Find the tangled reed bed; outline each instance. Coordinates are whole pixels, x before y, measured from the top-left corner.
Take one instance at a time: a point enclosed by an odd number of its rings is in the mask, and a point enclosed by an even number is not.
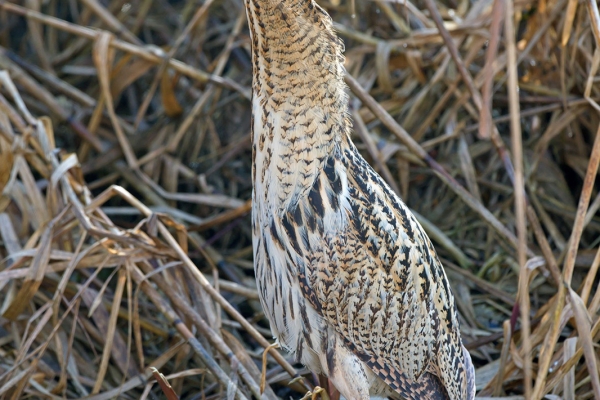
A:
[[[263,353],[272,340],[259,304],[252,271],[250,220],[250,43],[241,0],[171,1],[0,1],[0,398],[212,398],[302,398],[318,381],[276,348]],[[600,63],[598,10],[595,1],[557,0],[507,2],[502,0],[403,1],[399,4],[376,0],[356,3],[320,2],[331,14],[345,43],[355,139],[367,158],[416,213],[435,243],[454,288],[465,340],[476,364],[478,397],[600,399],[598,360],[600,294],[597,273],[600,262],[600,196],[594,187],[600,154],[597,72]]]

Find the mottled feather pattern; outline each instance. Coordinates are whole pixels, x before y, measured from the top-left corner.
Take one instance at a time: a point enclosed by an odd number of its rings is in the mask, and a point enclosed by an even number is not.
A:
[[[472,399],[474,395],[473,367],[468,353],[462,345],[454,300],[441,264],[430,241],[408,208],[361,156],[351,141],[341,42],[333,32],[329,16],[313,0],[246,0],[253,55],[253,227],[255,266],[260,299],[277,340],[312,371],[327,375],[346,399],[368,399],[371,395],[411,399]]]

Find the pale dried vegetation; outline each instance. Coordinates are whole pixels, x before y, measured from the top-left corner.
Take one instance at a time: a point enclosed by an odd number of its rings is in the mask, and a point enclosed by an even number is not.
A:
[[[277,348],[264,353],[272,340],[258,301],[252,269],[250,221],[250,44],[242,0],[28,0],[0,1],[0,399],[35,398],[254,398],[265,387],[263,399],[301,398],[319,382]],[[600,153],[598,66],[600,62],[600,20],[595,0],[567,0],[427,0],[319,2],[330,12],[345,43],[356,142],[367,158],[418,215],[438,249],[452,283],[461,317],[464,339],[476,365],[478,397],[573,399],[599,399],[600,293],[597,274],[600,263],[600,194],[595,186]]]

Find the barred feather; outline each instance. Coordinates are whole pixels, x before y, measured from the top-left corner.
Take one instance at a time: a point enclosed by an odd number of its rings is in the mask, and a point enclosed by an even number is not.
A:
[[[253,227],[255,266],[261,301],[277,340],[311,370],[327,375],[346,399],[367,399],[371,396],[401,396],[407,399],[474,399],[474,371],[468,352],[462,345],[454,300],[442,266],[429,239],[408,208],[361,156],[350,139],[341,42],[334,33],[329,15],[311,0],[245,0],[253,46]]]

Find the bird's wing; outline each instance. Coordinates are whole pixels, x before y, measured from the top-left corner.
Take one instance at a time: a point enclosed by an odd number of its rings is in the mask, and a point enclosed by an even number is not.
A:
[[[346,149],[339,149],[326,162],[323,170],[306,198],[282,217],[283,233],[292,245],[293,253],[290,258],[295,264],[303,294],[318,312],[333,325],[350,348],[358,355],[381,377],[393,387],[417,381],[421,383],[432,379],[432,374],[439,376],[451,399],[466,399],[469,362],[463,353],[454,301],[444,272],[430,241],[410,211],[351,145]]]

